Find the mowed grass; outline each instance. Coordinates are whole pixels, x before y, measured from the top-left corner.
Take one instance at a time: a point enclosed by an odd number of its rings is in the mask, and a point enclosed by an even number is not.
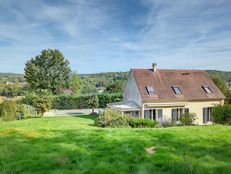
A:
[[[204,174],[207,173],[231,173],[231,127],[218,125],[214,126],[170,127],[172,128],[144,129],[118,128],[98,128],[93,125],[94,121],[92,117],[88,116],[83,116],[79,117],[57,117],[30,119],[21,121],[5,122],[0,122],[0,174],[26,174],[30,173],[37,174],[67,174],[71,173],[76,174],[81,173],[92,174],[112,174],[127,173],[136,174],[173,173],[181,174],[196,173]],[[145,148],[153,146],[157,148],[156,153],[150,154],[145,151]]]

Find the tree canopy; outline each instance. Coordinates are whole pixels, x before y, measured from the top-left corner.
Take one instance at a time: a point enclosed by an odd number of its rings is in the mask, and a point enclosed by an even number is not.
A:
[[[73,91],[73,93],[79,95],[81,93],[82,89],[82,82],[78,75],[76,75],[78,74],[74,72],[71,77],[70,80],[70,87]]]
[[[55,49],[44,49],[46,50],[42,50],[41,54],[36,56],[32,58],[27,62],[24,71],[25,69],[25,79],[32,89],[44,89],[49,90],[53,92],[59,87],[68,87],[69,85],[69,78],[71,70],[69,66],[69,62],[65,59],[63,55],[59,50]]]

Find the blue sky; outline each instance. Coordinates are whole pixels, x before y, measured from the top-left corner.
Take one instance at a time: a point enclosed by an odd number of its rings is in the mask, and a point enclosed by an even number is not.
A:
[[[0,72],[10,72],[23,73],[24,65],[27,60],[40,53],[41,50],[47,48],[56,48],[63,52],[64,56],[69,60],[72,70],[78,70],[79,73],[86,73],[120,71],[127,71],[131,68],[138,67],[142,68],[151,67],[151,63],[157,63],[159,68],[202,69],[208,69],[231,70],[231,0],[194,0],[189,1],[181,0],[74,0],[38,0],[34,1],[24,0],[0,0]]]

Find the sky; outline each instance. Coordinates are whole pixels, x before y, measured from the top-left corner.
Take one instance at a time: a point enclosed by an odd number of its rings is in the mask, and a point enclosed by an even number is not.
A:
[[[158,68],[199,69],[204,69],[231,70],[231,0],[193,0],[189,1],[181,0],[71,0],[0,0],[0,72],[5,72],[24,73],[24,68],[26,61],[39,54],[43,49],[52,48],[59,49],[69,61],[72,71],[76,70],[80,73],[112,72],[119,71],[128,71],[132,68],[151,68],[151,63],[158,63]]]

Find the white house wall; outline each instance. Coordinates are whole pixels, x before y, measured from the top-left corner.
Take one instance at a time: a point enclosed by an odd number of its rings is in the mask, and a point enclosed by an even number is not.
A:
[[[123,97],[124,101],[129,101],[131,100],[135,102],[140,106],[141,106],[141,102],[142,102],[141,96],[138,89],[137,85],[135,81],[134,76],[132,72],[133,71],[130,71],[128,77],[127,83],[125,88],[124,91]]]

